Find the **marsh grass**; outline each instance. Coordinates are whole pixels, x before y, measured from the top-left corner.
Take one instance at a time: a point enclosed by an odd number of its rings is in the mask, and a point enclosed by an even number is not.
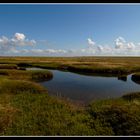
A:
[[[15,64],[0,64],[0,69],[18,69],[18,66]]]
[[[69,71],[87,73],[99,73],[101,74],[106,73],[118,75],[127,74],[127,75],[134,72],[139,72],[140,70],[140,57],[0,57],[0,62],[1,64],[16,65],[21,69],[25,67],[37,67],[51,69],[67,70]]]
[[[56,135],[87,135],[139,135],[140,133],[140,116],[139,118],[140,112],[139,108],[140,106],[140,98],[137,98],[139,93],[135,94],[132,93],[125,96],[135,96],[134,100],[129,100],[123,97],[116,99],[109,99],[96,101],[92,102],[87,106],[83,107],[85,108],[78,107],[73,103],[66,100],[55,97],[51,97],[48,95],[46,90],[40,90],[41,87],[34,85],[34,90],[37,91],[37,94],[31,90],[30,91],[31,86],[28,86],[29,90],[28,90],[26,85],[24,85],[22,81],[18,81],[18,85],[23,85],[26,87],[26,91],[20,93],[20,88],[18,94],[13,94],[12,90],[9,90],[8,95],[6,93],[0,94],[0,98],[4,100],[0,102],[0,107],[5,111],[6,108],[9,107],[12,113],[3,114],[3,120],[5,115],[9,115],[8,125],[3,125],[3,129],[0,131],[2,135],[42,135],[46,136],[51,135],[51,136]],[[14,86],[9,87],[14,89]],[[8,81],[13,83],[10,84],[14,83],[12,81]]]
[[[140,100],[140,92],[136,92],[132,94],[132,93],[127,94],[122,96],[123,99],[131,101],[138,100]]]
[[[131,78],[132,81],[138,84],[140,84],[140,72],[136,72],[138,73],[133,74]]]
[[[140,93],[131,93],[123,96],[123,97],[115,99],[110,99],[95,101],[91,102],[89,105],[80,107],[72,102],[63,98],[53,97],[49,96],[47,90],[37,83],[38,80],[46,80],[52,78],[52,73],[48,71],[44,70],[38,71],[28,71],[16,69],[5,69],[0,69],[0,135],[18,135],[22,136],[29,135],[42,135],[46,136],[51,135],[51,136],[64,135],[68,136],[75,135],[85,136],[89,135],[93,136],[110,135],[140,135],[140,98]],[[0,57],[0,64],[16,65],[17,67],[34,66],[39,67],[70,70],[77,72],[106,73],[120,75],[124,78],[126,74],[133,72],[140,71],[140,58],[136,57],[131,58],[127,57],[83,57],[70,57],[72,58],[55,57],[51,58],[47,57]]]
[[[89,106],[88,111],[93,118],[94,121],[98,120],[102,125],[102,128],[107,127],[109,130],[111,127],[112,133],[113,131],[112,135],[140,135],[140,119],[139,114],[140,116],[140,109],[139,111],[140,104],[136,104],[133,99],[133,101],[124,100],[124,97],[123,98],[117,99],[100,101],[92,103]],[[137,95],[135,94],[132,96],[136,95],[135,100],[140,103],[140,100],[137,99]],[[125,97],[133,95],[131,94],[125,96]],[[94,123],[90,125],[92,126]]]
[[[35,96],[32,94],[27,93],[25,94],[18,94],[13,98],[11,103],[14,107],[19,109],[21,111],[16,113],[15,116],[14,120],[11,125],[7,128],[7,131],[5,131],[4,135],[82,135],[91,134],[91,132],[88,126],[82,121],[87,121],[88,117],[87,115],[83,113],[83,111],[75,109],[64,101],[49,97],[47,94],[38,94]]]
[[[12,64],[14,61],[18,66],[21,64],[23,64],[22,66],[36,67],[50,69],[66,70],[74,72],[88,73],[91,74],[97,73],[98,74],[105,74],[120,75],[126,74],[127,75],[133,72],[137,72],[140,71],[140,58],[138,57],[37,57],[33,58],[29,57],[23,58],[18,58],[16,57],[11,60]],[[23,63],[23,60],[26,60],[26,64],[25,62]]]
[[[28,81],[16,80],[11,80],[6,78],[2,78],[1,76],[0,83],[0,134],[3,135],[4,135],[7,130],[14,121],[15,120],[15,116],[17,116],[17,114],[21,114],[21,112],[20,108],[16,107],[15,108],[12,104],[13,98],[14,100],[16,96],[21,95],[23,94],[23,98],[25,95],[26,99],[25,100],[30,97],[29,94],[45,94],[47,98],[47,90],[43,88],[43,87],[36,83]],[[28,97],[26,95],[27,93]],[[21,100],[23,99],[18,99]]]
[[[26,91],[28,94],[28,92],[32,94],[36,94],[40,93],[40,94],[44,92],[45,91],[47,90],[38,84],[33,82],[17,80],[13,80],[5,79],[1,84],[0,93],[6,92],[7,93],[18,94],[23,93],[23,94],[25,93],[26,95]]]
[[[41,81],[45,80],[45,81],[49,80],[53,78],[53,76],[51,72],[47,70],[32,70],[28,71],[24,70],[17,70],[9,69],[11,70],[4,69],[0,69],[0,74],[1,76],[5,76],[10,79],[22,80],[37,81]]]
[[[34,81],[47,81],[52,79],[53,78],[53,74],[51,72],[44,70],[32,70],[34,71],[29,71],[30,76],[31,74],[31,79]]]

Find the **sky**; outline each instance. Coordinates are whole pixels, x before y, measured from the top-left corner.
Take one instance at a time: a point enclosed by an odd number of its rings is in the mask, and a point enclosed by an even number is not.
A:
[[[140,56],[140,4],[0,4],[0,55],[3,56],[113,56]]]

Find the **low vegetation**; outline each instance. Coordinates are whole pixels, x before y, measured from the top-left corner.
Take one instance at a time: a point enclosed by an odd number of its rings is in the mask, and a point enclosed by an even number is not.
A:
[[[128,100],[129,101],[140,100],[140,93],[138,92],[135,93],[131,94],[133,93],[127,94],[122,96],[122,98]]]
[[[18,69],[18,66],[15,64],[0,64],[0,69]]]
[[[89,135],[94,136],[115,135],[140,135],[140,92],[127,94],[119,98],[115,99],[108,99],[104,100],[94,101],[90,103],[86,106],[78,106],[68,100],[64,99],[65,98],[52,97],[48,95],[48,91],[40,85],[39,86],[38,81],[49,80],[53,77],[52,73],[47,70],[34,70],[26,71],[24,67],[37,67],[58,69],[71,71],[75,72],[84,73],[98,74],[102,73],[103,75],[107,73],[110,75],[119,75],[119,79],[126,80],[126,74],[135,72],[132,77],[133,81],[139,81],[140,77],[138,72],[140,71],[140,58],[134,58],[98,57],[88,57],[66,58],[62,58],[56,57],[52,58],[36,57],[10,57],[12,58],[4,57],[0,57],[0,125],[0,135],[42,135],[46,136],[68,135],[66,136],[76,135],[85,136]]]
[[[93,122],[99,121],[101,125],[101,132],[99,132],[100,135],[104,135],[106,133],[102,132],[104,129],[105,128],[111,130],[109,135],[117,135],[121,136],[128,135],[140,135],[140,109],[139,111],[140,103],[140,97],[139,99],[140,93],[130,93],[132,94],[125,95],[122,97],[118,99],[112,99],[100,101],[97,101],[90,104],[89,107],[88,111],[92,117],[92,118],[94,121]],[[92,124],[90,125],[94,127],[94,123]]]
[[[131,80],[136,83],[139,84],[140,84],[140,73],[135,73],[134,75],[133,73]]]
[[[0,57],[0,62],[1,66],[3,64],[17,65],[20,70],[20,68],[29,67],[39,67],[41,68],[66,70],[75,72],[90,73],[94,74],[92,73],[107,74],[105,73],[113,74],[117,76],[119,75],[126,74],[126,75],[131,73],[138,72],[140,71],[140,57]]]
[[[53,76],[51,72],[47,70],[35,70],[31,71],[21,70],[14,70],[10,69],[12,70],[6,69],[1,69],[0,72],[0,76],[5,76],[10,79],[22,80],[37,81],[41,81],[45,80],[46,81],[52,79]]]
[[[1,128],[0,133],[2,135],[42,135],[46,136],[67,135],[67,136],[72,135],[94,135],[98,136],[103,135],[140,135],[140,109],[139,111],[140,105],[140,98],[137,98],[140,93],[133,94],[133,99],[130,97],[132,94],[126,95],[128,98],[123,97],[116,99],[111,99],[99,101],[95,101],[91,103],[86,107],[82,108],[77,108],[76,106],[65,100],[54,97],[50,97],[45,89],[43,90],[39,85],[33,84],[27,87],[23,82],[18,81],[18,85],[17,92],[13,92],[15,87],[13,86],[8,87],[8,90],[0,94],[1,120],[0,124]]]

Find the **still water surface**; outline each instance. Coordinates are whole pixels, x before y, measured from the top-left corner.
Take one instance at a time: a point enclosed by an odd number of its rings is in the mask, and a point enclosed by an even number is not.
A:
[[[73,72],[65,72],[57,70],[50,70],[53,74],[53,79],[49,81],[40,82],[40,84],[48,89],[49,93],[49,94],[59,96],[66,97],[76,101],[80,101],[86,103],[91,101],[92,100],[102,99],[113,98],[119,97],[127,93],[133,92],[140,91],[140,85],[132,81],[131,78],[132,75],[128,75],[127,78],[128,79],[122,80],[118,79],[118,77],[112,77],[94,76],[90,76],[72,73]],[[35,69],[37,68],[31,68],[27,70]]]

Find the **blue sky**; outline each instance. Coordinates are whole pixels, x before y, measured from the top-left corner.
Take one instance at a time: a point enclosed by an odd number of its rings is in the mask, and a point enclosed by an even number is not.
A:
[[[108,50],[113,51],[115,55],[117,50],[117,56],[123,47],[123,51],[129,50],[127,54],[131,54],[129,46],[138,51],[139,47],[140,37],[140,5],[122,4],[114,4],[109,5],[105,4],[61,4],[63,5],[57,4],[22,4],[10,4],[6,5],[2,4],[0,6],[0,37],[2,41],[0,43],[0,53],[5,54],[3,50],[5,43],[2,36],[4,36],[8,39],[7,48],[14,50],[23,50],[21,49],[29,50],[36,49],[45,50],[49,49],[57,51],[57,50],[76,50],[75,53],[69,51],[68,56],[70,52],[74,54],[71,55],[76,55],[77,52],[82,51],[81,55],[88,55],[92,55],[105,54],[98,51],[101,50]],[[18,44],[12,46],[9,40],[13,38],[18,39],[14,36],[17,33],[23,34],[27,38],[24,40],[18,40]],[[22,54],[22,52],[15,51],[14,55],[26,55],[26,53]],[[30,45],[26,42],[33,42],[30,40],[35,40],[35,45]],[[31,51],[28,55],[32,55],[35,51]],[[21,41],[26,43],[21,45]],[[107,55],[112,55],[108,51]],[[43,55],[49,55],[47,50],[47,53]],[[37,55],[42,55],[40,51],[40,54],[34,54]],[[132,56],[134,52],[132,49]],[[91,50],[93,53],[89,53]],[[59,54],[63,56],[63,53]]]

